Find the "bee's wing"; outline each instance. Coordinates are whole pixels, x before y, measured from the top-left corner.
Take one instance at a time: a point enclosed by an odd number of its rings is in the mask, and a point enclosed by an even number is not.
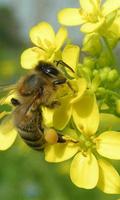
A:
[[[1,120],[0,121],[0,150],[5,150],[9,148],[13,143],[14,142],[17,135],[17,131],[15,129],[14,125],[12,121],[12,114],[8,114],[10,115],[6,114],[8,115],[3,116]]]
[[[0,106],[1,104],[5,104],[9,103],[10,97],[11,99],[13,95],[14,96],[16,89],[16,84],[11,84],[13,85],[0,85],[0,97],[1,95],[0,100]]]
[[[16,84],[11,84],[9,85],[0,85],[0,93],[3,92],[8,92],[12,90],[15,90],[16,88]]]

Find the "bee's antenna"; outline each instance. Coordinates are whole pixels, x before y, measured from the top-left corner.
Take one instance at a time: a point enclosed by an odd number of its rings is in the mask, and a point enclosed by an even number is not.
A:
[[[63,61],[61,60],[57,60],[59,61],[54,61],[58,67],[59,63],[60,64],[64,66],[70,70],[74,73],[75,73],[73,69],[67,64]]]

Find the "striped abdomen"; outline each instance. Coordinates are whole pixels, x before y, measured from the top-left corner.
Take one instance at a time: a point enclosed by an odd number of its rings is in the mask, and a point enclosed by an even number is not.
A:
[[[25,142],[25,143],[35,150],[39,150],[38,151],[43,149],[44,147],[45,141],[42,126],[41,128],[41,123],[42,119],[41,112],[42,111],[38,110],[34,112],[29,114],[30,115],[25,116],[23,120],[17,125],[17,128],[18,132]]]

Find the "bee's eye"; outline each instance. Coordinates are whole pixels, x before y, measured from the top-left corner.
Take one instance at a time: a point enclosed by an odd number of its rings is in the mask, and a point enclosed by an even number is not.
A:
[[[39,71],[40,71],[45,74],[49,76],[54,78],[54,77],[58,76],[60,72],[57,70],[59,69],[57,69],[50,63],[45,62],[41,61],[36,67],[36,70]]]
[[[42,67],[42,72],[51,77],[55,77],[58,76],[59,72],[57,69],[51,66],[47,66],[43,68]]]

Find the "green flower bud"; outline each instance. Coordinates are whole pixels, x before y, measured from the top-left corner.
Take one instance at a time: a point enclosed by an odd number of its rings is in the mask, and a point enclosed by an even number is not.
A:
[[[108,67],[103,68],[100,72],[100,75],[101,81],[105,81],[107,79],[108,73],[109,73],[111,69]]]
[[[83,65],[84,64],[79,63],[76,68],[76,74],[79,76],[81,76]]]
[[[91,69],[93,69],[95,65],[95,62],[93,58],[89,57],[85,57],[83,61],[83,65]]]
[[[82,69],[85,73],[86,74],[87,74],[90,78],[92,73],[90,69],[91,68],[86,67],[85,65]]]
[[[120,99],[116,100],[116,110],[119,115],[120,113]]]
[[[116,88],[120,87],[120,78],[118,79],[114,82],[114,87]]]
[[[95,92],[100,85],[101,83],[101,79],[98,73],[93,79],[92,82],[91,87],[94,92]]]
[[[96,69],[94,69],[93,72],[93,76],[95,76],[100,72]]]
[[[90,33],[92,34],[86,34],[86,36],[84,38],[83,42],[83,46],[82,51],[89,52],[90,55],[99,55],[101,51],[102,47],[101,48],[100,38],[99,34],[95,33]]]
[[[100,56],[98,60],[98,66],[103,67],[105,66],[109,66],[111,63],[110,55],[107,53],[109,52],[103,51]]]
[[[118,77],[119,76],[117,71],[118,70],[115,69],[111,70],[108,74],[108,78],[107,76],[108,81],[112,81],[111,82],[115,81]]]
[[[97,95],[101,96],[105,94],[106,93],[106,89],[102,87],[99,87],[97,90]]]

